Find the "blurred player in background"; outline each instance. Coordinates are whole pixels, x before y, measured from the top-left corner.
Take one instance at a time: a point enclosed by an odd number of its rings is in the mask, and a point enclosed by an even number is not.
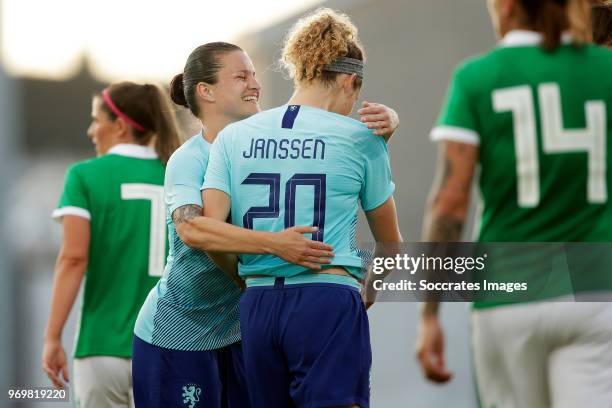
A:
[[[466,217],[472,182],[477,164],[481,169],[479,184],[484,203],[479,242],[612,242],[612,207],[610,203],[612,126],[612,75],[612,51],[591,44],[590,8],[585,0],[489,0],[489,8],[500,43],[494,50],[461,64],[455,71],[438,123],[431,133],[432,139],[440,142],[439,168],[425,220],[424,241],[459,241]],[[612,402],[612,303],[541,302],[496,306],[477,303],[472,313],[472,345],[480,401],[483,407],[604,407]],[[447,382],[452,376],[445,365],[443,336],[438,317],[438,304],[431,301],[422,308],[417,354],[425,375],[435,382]]]
[[[612,0],[597,0],[593,5],[592,11],[593,37],[594,42],[605,46],[612,49]]]
[[[317,228],[311,238],[334,245],[334,258],[319,271],[265,255],[241,255],[240,275],[246,279],[247,289],[240,302],[240,314],[247,381],[252,407],[269,408],[294,406],[341,407],[368,407],[371,352],[367,314],[359,293],[362,263],[357,253],[355,234],[359,201],[366,214],[376,241],[400,242],[387,147],[383,139],[373,137],[367,126],[348,117],[359,95],[363,76],[363,51],[357,36],[357,29],[346,15],[338,14],[326,8],[297,22],[287,37],[282,59],[295,81],[295,92],[287,105],[263,112],[225,128],[213,145],[204,184],[204,215],[224,222],[231,213],[232,224],[259,231],[278,231],[296,225],[312,224]],[[229,258],[213,254],[215,260],[223,264]]]
[[[43,369],[56,387],[63,387],[68,380],[68,363],[61,341],[62,331],[84,276],[85,282],[74,360],[74,389],[77,407],[133,407],[131,379],[132,333],[138,311],[147,294],[163,271],[167,243],[164,225],[163,181],[165,164],[179,144],[179,140],[173,111],[159,87],[123,82],[111,85],[92,99],[92,122],[87,132],[94,144],[99,157],[75,164],[68,169],[63,193],[53,217],[62,221],[64,237],[55,271],[51,308],[46,330],[42,362]]]

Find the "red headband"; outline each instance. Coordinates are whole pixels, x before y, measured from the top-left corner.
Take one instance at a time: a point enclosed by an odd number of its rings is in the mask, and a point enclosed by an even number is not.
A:
[[[124,113],[120,111],[118,107],[113,102],[107,89],[102,90],[102,97],[107,106],[110,108],[113,113],[122,118],[130,125],[137,130],[141,132],[146,132],[147,129],[132,119]]]

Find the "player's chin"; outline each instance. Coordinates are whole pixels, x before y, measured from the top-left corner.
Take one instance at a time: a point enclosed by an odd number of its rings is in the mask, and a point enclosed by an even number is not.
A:
[[[257,113],[261,111],[261,109],[258,102],[256,101],[251,101],[247,102],[244,102],[245,105],[243,111],[243,115],[246,117],[250,116]]]

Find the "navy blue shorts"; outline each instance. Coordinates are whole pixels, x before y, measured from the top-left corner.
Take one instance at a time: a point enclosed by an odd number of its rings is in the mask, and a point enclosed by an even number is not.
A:
[[[358,290],[350,286],[330,283],[312,283],[285,285],[283,278],[277,278],[274,286],[248,287],[240,300],[240,310],[245,369],[252,408],[317,408],[358,405],[363,408],[369,407],[370,386],[369,380],[372,358],[367,314]]]
[[[132,372],[135,407],[150,408],[186,407],[195,408],[250,408],[244,373],[241,343],[236,343],[221,349],[206,351],[184,351],[167,349],[152,345],[134,336],[133,347]]]

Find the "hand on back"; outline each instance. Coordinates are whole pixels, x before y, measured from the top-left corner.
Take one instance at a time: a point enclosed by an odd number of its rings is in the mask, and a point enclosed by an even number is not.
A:
[[[311,269],[317,270],[321,270],[321,265],[330,264],[334,255],[332,246],[324,243],[307,238],[304,234],[311,234],[317,232],[317,227],[294,226],[277,233],[279,238],[276,243],[273,253],[280,258],[288,262]]]

